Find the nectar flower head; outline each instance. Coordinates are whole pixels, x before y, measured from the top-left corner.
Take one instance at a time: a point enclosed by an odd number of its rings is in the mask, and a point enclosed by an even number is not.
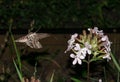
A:
[[[88,28],[89,33],[87,35],[86,31],[83,31],[83,34],[80,34],[79,37],[77,33],[76,33],[71,36],[70,40],[68,40],[68,47],[66,51],[65,50],[65,54],[66,52],[71,50],[74,53],[70,54],[71,59],[72,58],[74,58],[73,63],[73,65],[77,64],[77,63],[81,65],[82,64],[82,60],[86,60],[86,56],[89,56],[90,55],[91,60],[96,60],[107,59],[108,62],[111,58],[110,56],[111,50],[111,41],[110,43],[109,39],[107,35],[104,35],[103,30],[98,30],[97,26],[96,28],[95,26],[92,30],[92,28]]]

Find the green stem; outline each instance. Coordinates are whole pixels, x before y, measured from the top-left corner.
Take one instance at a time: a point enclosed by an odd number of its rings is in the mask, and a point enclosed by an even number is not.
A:
[[[113,54],[111,52],[111,56],[114,63],[118,71],[120,72],[120,66],[118,62],[116,60]]]

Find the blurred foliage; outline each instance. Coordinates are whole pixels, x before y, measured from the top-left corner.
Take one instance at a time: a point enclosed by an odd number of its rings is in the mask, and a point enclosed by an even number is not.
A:
[[[120,10],[119,12],[120,4],[120,0],[0,0],[0,28],[8,28],[8,23],[10,19],[13,19],[13,28],[29,28],[30,26],[31,21],[35,21],[34,27],[37,28],[39,27],[44,28],[58,28],[63,27],[61,28],[78,27],[93,27],[93,26],[113,28],[114,27],[119,27],[120,25]]]

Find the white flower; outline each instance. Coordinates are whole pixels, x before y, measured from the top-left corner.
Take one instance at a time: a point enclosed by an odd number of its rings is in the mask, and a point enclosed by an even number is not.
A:
[[[76,33],[73,35],[72,35],[70,40],[68,40],[68,47],[66,51],[65,52],[65,53],[70,50],[74,47],[73,43],[75,42],[75,38],[79,35]]]
[[[80,48],[80,45],[77,43],[76,42],[74,49],[76,52],[75,53],[83,59],[85,58],[86,54],[86,50],[84,48]]]
[[[92,29],[88,28],[88,31],[92,31],[93,34],[96,34],[100,36],[100,37],[104,35],[103,30],[100,30],[99,32],[98,27],[94,27],[94,29]]]
[[[91,54],[91,50],[87,48],[84,48],[80,51],[82,51],[82,54],[87,54],[88,52],[89,56]]]
[[[110,53],[105,50],[103,51],[106,53],[103,57],[103,59],[107,59],[107,61],[111,60]]]
[[[80,59],[84,59],[84,57],[80,55],[70,54],[70,57],[75,59],[73,60],[72,64],[75,65],[78,61],[78,64],[82,65],[80,64],[82,64],[82,60]]]
[[[73,53],[70,54],[70,57],[75,59],[73,60],[72,64],[74,65],[77,64],[77,63],[81,65],[83,60],[85,60],[86,56],[93,55],[90,59],[94,59],[94,57],[98,58],[96,57],[101,58],[102,56],[102,59],[107,59],[107,61],[111,60],[110,53],[111,55],[111,47],[110,49],[111,45],[111,41],[110,43],[109,39],[107,35],[104,35],[103,30],[100,30],[96,27],[92,28],[94,29],[88,28],[88,29],[90,32],[91,33],[87,35],[87,34],[85,31],[82,36],[81,34],[79,38],[77,38],[78,34],[76,33],[71,36],[70,40],[68,40],[68,47],[65,52],[66,53],[68,51],[72,50]],[[99,80],[99,82],[103,81],[101,80]]]
[[[80,58],[81,59],[85,59],[86,55],[86,52],[83,52],[83,49],[79,50],[81,51],[76,52],[76,56],[77,54]]]
[[[109,46],[105,45],[104,46],[107,52],[110,52],[111,51],[110,44]]]
[[[85,46],[84,50],[89,54],[91,54],[91,50],[89,50],[93,47],[87,42],[85,42],[84,46],[85,44]]]
[[[111,42],[109,40],[107,35],[105,36],[104,36],[100,39],[103,41],[107,42],[107,45],[111,45]]]
[[[108,40],[108,36],[104,36],[100,39],[103,41],[107,41]]]
[[[76,54],[73,54],[73,53],[69,55],[71,56],[69,57],[74,58],[73,63],[74,66],[78,61],[78,65],[79,63],[81,66],[82,63],[82,59],[85,59],[86,56],[86,52],[83,47],[82,49],[80,46],[80,44],[76,43],[74,46],[73,50],[76,50],[73,52]]]
[[[111,50],[110,45],[111,47],[111,42],[109,41],[108,36],[102,36],[101,41],[105,41],[103,43],[104,48],[105,48],[104,52],[106,53],[103,57],[103,59],[107,59],[107,61],[111,60],[110,54]]]
[[[81,50],[80,45],[77,43],[76,42],[74,49],[74,50],[78,51]]]
[[[112,51],[111,50],[110,46],[111,48],[111,43],[108,38],[108,36],[104,36],[100,39],[105,42],[104,43],[103,45],[108,52]]]
[[[111,43],[108,38],[108,36],[103,36],[101,39],[101,40],[106,42],[106,46],[107,44],[108,46],[112,44]]]

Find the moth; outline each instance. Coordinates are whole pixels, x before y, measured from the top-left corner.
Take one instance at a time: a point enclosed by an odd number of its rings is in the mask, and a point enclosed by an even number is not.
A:
[[[27,35],[20,38],[14,41],[17,42],[24,43],[31,48],[33,48],[37,49],[42,48],[42,46],[40,42],[39,41],[39,40],[47,37],[50,36],[49,34],[45,33],[39,33],[31,32],[27,34]]]

